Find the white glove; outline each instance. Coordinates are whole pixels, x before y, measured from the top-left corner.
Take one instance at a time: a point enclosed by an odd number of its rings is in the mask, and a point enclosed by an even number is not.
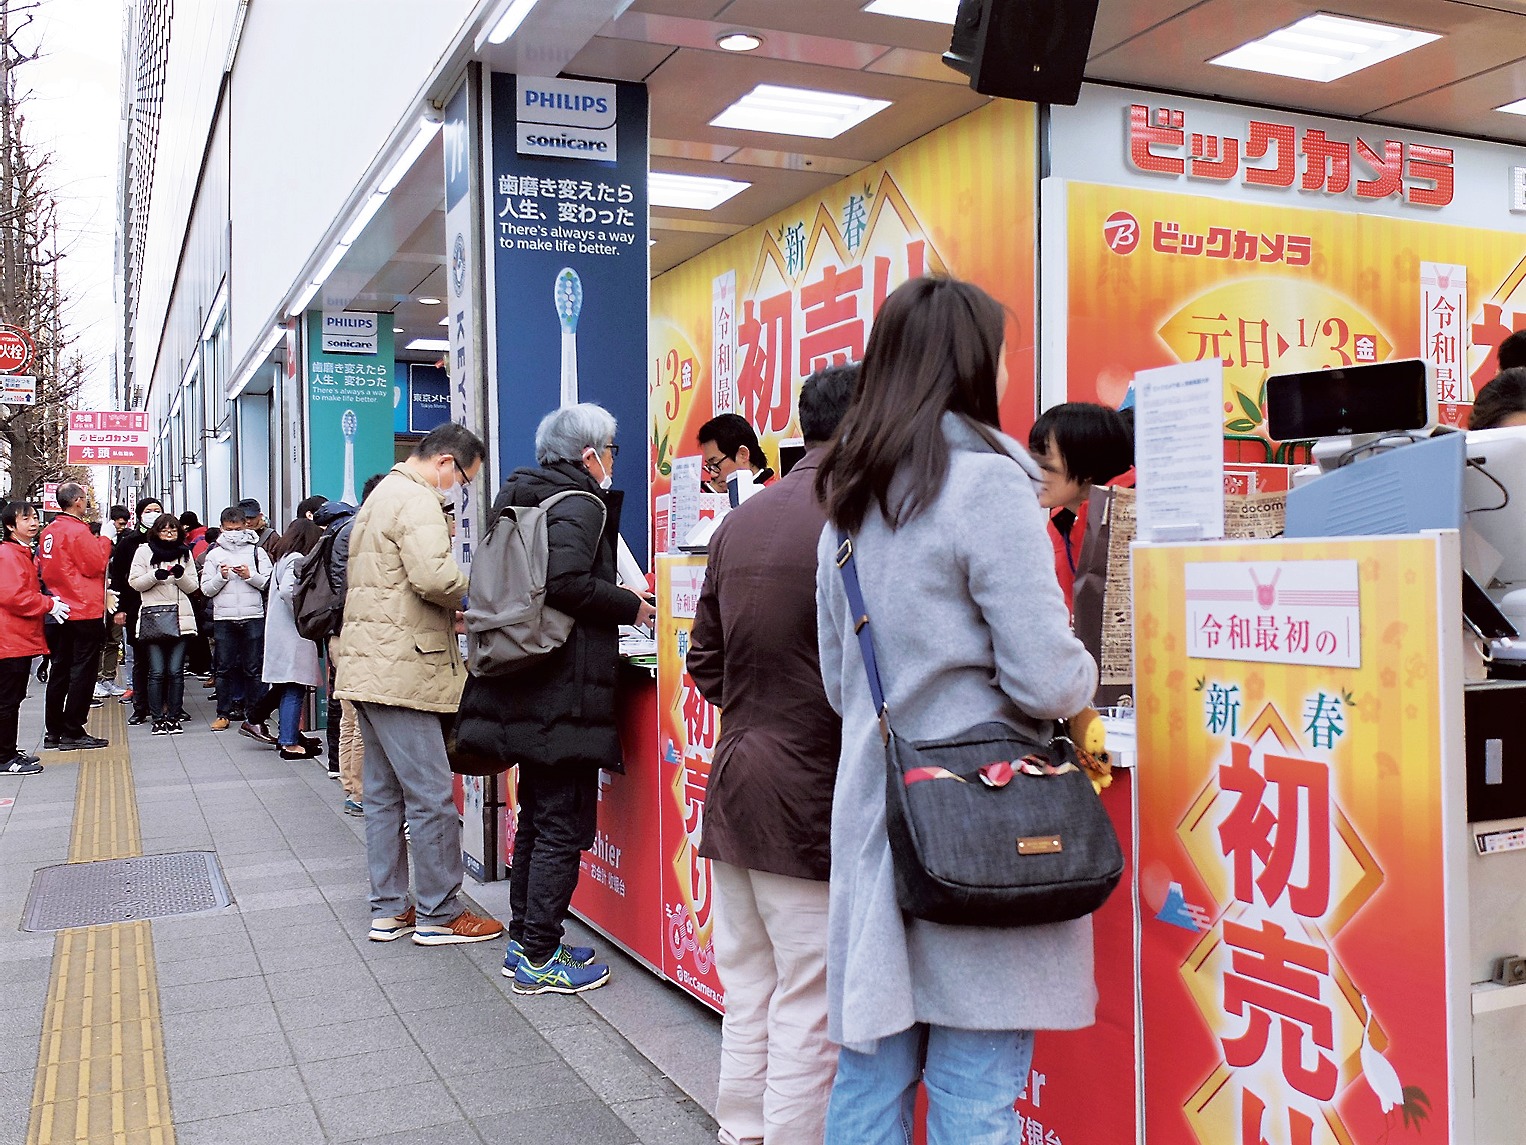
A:
[[[63,622],[68,620],[70,612],[70,606],[66,601],[54,597],[54,601],[49,611],[49,615],[56,621]]]

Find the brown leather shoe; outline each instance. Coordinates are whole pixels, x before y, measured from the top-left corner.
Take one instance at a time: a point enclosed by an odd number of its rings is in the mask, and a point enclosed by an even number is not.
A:
[[[470,911],[464,911],[447,925],[420,923],[413,933],[413,943],[420,945],[440,945],[479,942],[496,939],[502,934],[503,928],[501,923],[490,917],[477,916]]]
[[[216,731],[222,731],[227,729],[230,725],[230,721],[227,717],[218,716],[211,724],[211,730]]]
[[[278,742],[277,738],[264,725],[246,720],[239,725],[239,734],[270,746],[276,746]]]

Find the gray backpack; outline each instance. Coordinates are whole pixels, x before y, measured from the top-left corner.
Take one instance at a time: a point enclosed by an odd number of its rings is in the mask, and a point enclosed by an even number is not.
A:
[[[548,551],[548,512],[555,505],[568,497],[585,496],[600,506],[602,533],[607,514],[603,501],[589,492],[570,490],[551,496],[538,506],[508,506],[501,510],[472,558],[469,589],[469,606],[465,614],[468,671],[475,676],[503,675],[519,671],[565,643],[573,625],[573,618],[545,604]]]

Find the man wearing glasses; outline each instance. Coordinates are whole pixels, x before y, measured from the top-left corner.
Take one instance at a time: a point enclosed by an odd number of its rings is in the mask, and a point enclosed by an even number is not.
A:
[[[462,878],[460,823],[454,806],[441,717],[457,711],[466,677],[457,646],[456,623],[469,579],[452,558],[444,494],[475,479],[486,451],[481,439],[461,425],[448,423],[433,430],[383,478],[356,514],[349,541],[344,621],[335,645],[337,698],[354,704],[365,754],[365,814],[373,941],[392,941],[411,934],[415,944],[428,946],[485,941],[500,936],[501,924],[465,909],[459,900]],[[414,902],[409,903],[409,857],[413,864]]]
[[[767,466],[767,457],[752,426],[740,415],[729,413],[716,416],[702,425],[697,434],[703,457],[704,484],[713,492],[724,493],[728,491],[727,480],[730,474],[740,469],[750,473],[754,482],[759,485],[769,485],[775,478],[775,472]]]

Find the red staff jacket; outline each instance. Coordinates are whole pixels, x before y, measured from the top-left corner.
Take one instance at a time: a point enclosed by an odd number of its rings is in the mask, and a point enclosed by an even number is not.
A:
[[[104,616],[106,576],[112,545],[110,539],[91,534],[86,522],[69,514],[61,514],[41,532],[36,561],[37,571],[49,593],[70,605],[70,620],[100,619]]]
[[[44,635],[43,618],[52,606],[52,601],[40,591],[30,549],[17,542],[0,543],[0,658],[11,659],[46,654],[48,649]]]

